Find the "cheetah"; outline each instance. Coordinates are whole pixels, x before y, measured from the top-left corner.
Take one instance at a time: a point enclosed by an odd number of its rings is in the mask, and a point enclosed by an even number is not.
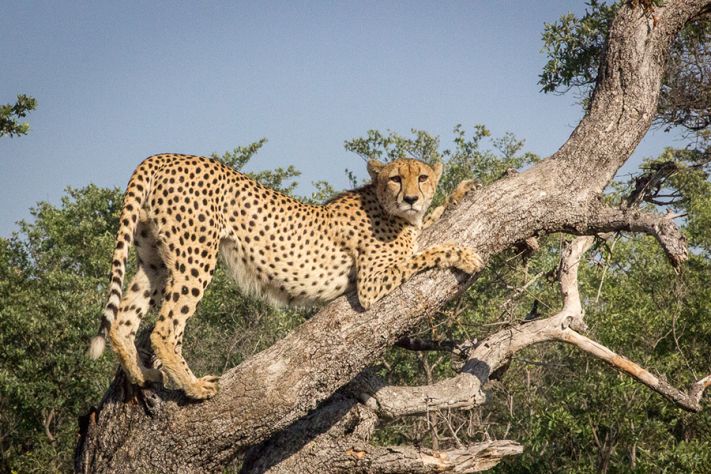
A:
[[[189,155],[163,154],[149,157],[138,166],[130,178],[125,195],[113,257],[109,293],[98,334],[92,340],[88,355],[96,360],[102,353],[107,335],[130,382],[143,386],[148,381],[169,382],[192,399],[207,399],[217,394],[218,376],[195,377],[182,356],[182,342],[186,321],[194,314],[221,256],[242,290],[259,295],[273,303],[304,305],[333,299],[355,287],[360,304],[365,310],[417,272],[427,269],[453,267],[472,274],[482,268],[482,260],[472,249],[451,244],[439,245],[416,253],[416,240],[421,229],[432,224],[432,219],[424,219],[442,172],[442,163],[431,166],[413,159],[399,159],[386,165],[374,159],[366,164],[372,183],[343,193],[320,206],[306,204],[266,187],[214,159]],[[143,366],[134,342],[140,322],[152,306],[160,309],[149,341],[162,365],[160,370]],[[124,293],[122,288],[128,252],[132,243],[137,251],[137,271]],[[472,186],[464,181],[450,199],[456,200]],[[440,216],[441,207],[430,215]]]

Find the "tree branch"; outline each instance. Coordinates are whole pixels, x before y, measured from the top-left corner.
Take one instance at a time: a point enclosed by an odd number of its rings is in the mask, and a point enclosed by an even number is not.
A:
[[[637,364],[624,357],[617,354],[606,347],[572,330],[561,331],[556,339],[571,344],[605,362],[617,370],[626,374],[637,380],[685,410],[693,412],[700,412],[702,408],[700,403],[704,389],[711,384],[711,375],[708,376],[692,385],[687,393],[672,386],[664,380],[659,378]]]
[[[478,443],[452,450],[438,451],[407,446],[375,446],[368,443],[377,419],[373,411],[340,394],[330,400],[316,412],[309,415],[268,441],[250,450],[246,457],[242,474],[271,473],[374,473],[425,473],[445,471],[466,472],[476,472],[492,468],[505,456],[520,454],[523,448],[517,443],[505,440]]]
[[[590,213],[590,218],[586,224],[585,233],[600,233],[614,231],[624,231],[641,232],[654,236],[661,246],[675,270],[679,270],[682,263],[688,259],[688,252],[686,239],[676,226],[673,221],[676,216],[672,214],[662,215],[643,211],[637,208],[614,208],[598,203],[592,207],[596,208]]]
[[[506,456],[519,454],[523,451],[523,447],[514,441],[492,441],[474,444],[461,448],[443,451],[436,451],[424,448],[417,448],[405,446],[374,447],[372,446],[354,447],[348,454],[355,458],[364,456],[354,464],[354,469],[346,472],[389,473],[400,473],[407,474],[441,472],[448,471],[466,473],[478,472],[488,470],[495,466]]]
[[[348,386],[348,391],[354,394],[356,398],[382,417],[393,418],[409,415],[422,414],[430,411],[452,409],[469,409],[482,404],[486,401],[486,396],[481,389],[481,384],[479,380],[467,373],[461,373],[456,376],[431,385],[417,386],[394,386],[388,385],[379,377],[370,371],[365,371]]]

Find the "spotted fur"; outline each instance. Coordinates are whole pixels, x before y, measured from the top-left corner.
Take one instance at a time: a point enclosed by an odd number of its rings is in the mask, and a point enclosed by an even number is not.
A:
[[[138,166],[128,183],[113,258],[109,295],[98,336],[92,340],[90,355],[95,358],[102,354],[106,333],[129,379],[136,384],[164,380],[160,371],[143,366],[133,342],[140,323],[151,306],[161,307],[150,340],[168,381],[194,399],[210,398],[217,392],[217,377],[195,378],[182,356],[181,347],[186,321],[195,311],[213,274],[220,253],[241,288],[276,303],[299,304],[332,300],[355,286],[361,306],[366,309],[415,273],[430,268],[452,266],[472,274],[482,266],[480,258],[470,249],[450,244],[433,247],[416,254],[416,240],[442,171],[441,163],[431,167],[417,160],[401,159],[387,165],[373,160],[367,164],[372,184],[342,194],[321,206],[308,205],[264,186],[217,161],[195,156],[166,154],[149,157]],[[124,294],[122,288],[129,245],[136,246],[138,269]]]

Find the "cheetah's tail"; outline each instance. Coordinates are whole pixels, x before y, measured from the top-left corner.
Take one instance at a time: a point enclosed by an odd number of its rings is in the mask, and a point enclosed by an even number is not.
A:
[[[105,331],[102,323],[102,328],[100,329],[100,333],[95,336],[91,339],[89,348],[87,352],[87,356],[93,360],[98,359],[103,353],[105,349],[106,342],[105,335]]]
[[[129,181],[124,199],[112,262],[109,289],[109,297],[101,318],[101,323],[97,335],[92,338],[86,355],[95,360],[101,356],[106,346],[106,337],[119,308],[122,295],[122,289],[128,252],[134,238],[134,234],[139,217],[140,210],[147,196],[150,183],[150,165],[146,166],[150,158],[139,165]]]

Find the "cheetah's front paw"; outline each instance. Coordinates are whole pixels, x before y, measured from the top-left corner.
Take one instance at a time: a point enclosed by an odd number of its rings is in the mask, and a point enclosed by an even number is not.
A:
[[[216,395],[218,388],[218,383],[219,377],[215,376],[205,376],[196,380],[189,386],[184,389],[185,393],[189,398],[202,400],[211,398]]]
[[[479,255],[472,249],[468,247],[459,247],[457,250],[458,261],[453,262],[453,266],[469,274],[475,273],[482,269],[484,265],[483,261]]]
[[[476,272],[483,268],[483,262],[481,258],[473,249],[451,243],[447,243],[436,248],[437,256],[436,261],[438,267],[445,268],[454,267],[467,273],[471,274]]]
[[[477,181],[469,179],[461,181],[450,195],[447,201],[447,205],[456,205],[470,192],[478,187],[479,185]]]

